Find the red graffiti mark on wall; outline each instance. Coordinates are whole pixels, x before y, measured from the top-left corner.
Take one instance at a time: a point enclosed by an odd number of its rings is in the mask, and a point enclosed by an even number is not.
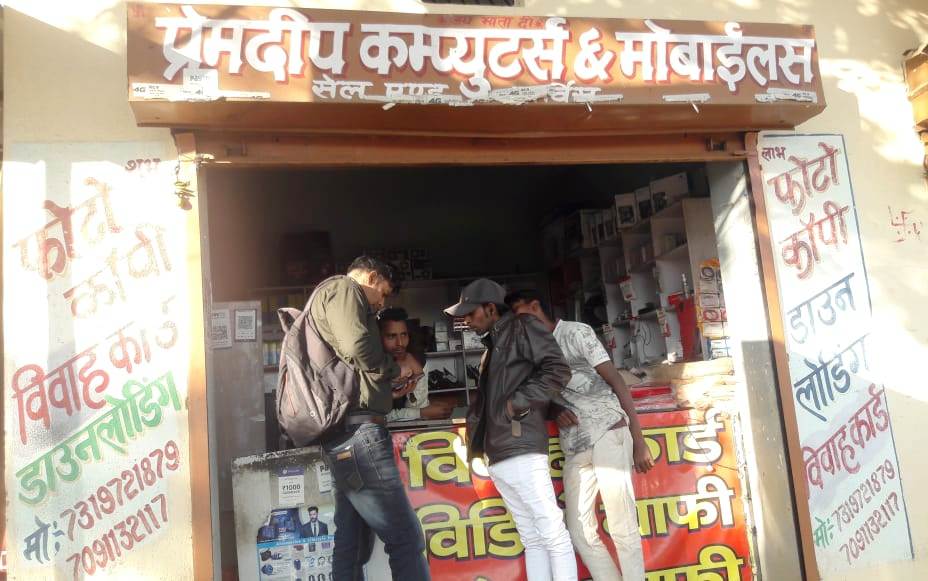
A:
[[[914,239],[920,241],[923,228],[923,221],[917,219],[914,213],[906,210],[899,210],[895,214],[891,206],[888,206],[890,217],[890,225],[896,229],[897,238],[893,241],[899,243]]]

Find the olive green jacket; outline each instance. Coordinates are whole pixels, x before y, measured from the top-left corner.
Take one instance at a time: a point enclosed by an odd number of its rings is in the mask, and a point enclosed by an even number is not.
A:
[[[340,359],[355,369],[359,375],[360,397],[356,409],[365,410],[384,415],[392,410],[392,392],[391,381],[401,373],[393,357],[384,351],[375,314],[360,285],[347,276],[337,276],[324,281],[318,290],[310,312],[320,335],[332,348]]]

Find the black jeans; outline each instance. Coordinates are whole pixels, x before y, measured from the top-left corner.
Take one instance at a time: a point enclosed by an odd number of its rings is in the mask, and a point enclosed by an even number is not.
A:
[[[409,502],[394,459],[390,434],[384,427],[373,423],[347,426],[344,432],[328,438],[322,445],[334,480],[336,505],[335,518],[336,529],[332,581],[359,581],[363,579],[362,566],[369,559],[373,545],[372,531],[384,542],[394,580],[411,581],[429,581],[430,575],[427,561],[424,555],[424,538],[418,519]]]

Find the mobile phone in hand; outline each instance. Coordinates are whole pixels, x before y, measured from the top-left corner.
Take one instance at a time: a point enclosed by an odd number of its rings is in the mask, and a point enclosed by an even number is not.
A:
[[[402,388],[406,385],[411,382],[417,382],[422,379],[426,375],[423,373],[419,373],[405,378],[398,378],[394,379],[391,383],[393,390],[398,390]]]

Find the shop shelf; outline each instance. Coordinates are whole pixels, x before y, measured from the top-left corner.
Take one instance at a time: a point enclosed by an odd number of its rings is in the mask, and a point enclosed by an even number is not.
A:
[[[478,388],[475,386],[469,386],[467,387],[458,388],[436,389],[429,389],[427,393],[433,394],[450,393],[466,391],[472,391]]]
[[[633,226],[625,230],[625,232],[638,233],[646,233],[650,230],[651,222],[655,220],[675,218],[683,218],[683,200],[679,200],[648,218],[639,222]]]
[[[672,204],[651,216],[650,220],[668,219],[677,218],[683,218],[683,199],[676,201]]]
[[[538,277],[543,275],[543,273],[537,272],[529,272],[525,273],[513,273],[493,275],[480,275],[464,277],[444,278],[421,280],[411,280],[403,282],[402,288],[428,288],[433,287],[448,286],[452,284],[458,284],[467,283],[480,278],[488,278],[497,282],[507,280]]]
[[[426,358],[442,358],[458,356],[463,354],[468,355],[475,355],[479,354],[482,355],[485,351],[485,349],[468,349],[463,351],[459,350],[429,352],[425,352]]]
[[[643,320],[658,319],[658,310],[654,310],[643,314],[637,315],[633,318]]]
[[[655,264],[655,260],[652,259],[636,265],[631,268],[629,272],[634,273],[642,273],[647,272],[652,269]]]
[[[316,286],[312,284],[310,285],[273,286],[263,287],[253,289],[254,292],[263,294],[270,293],[276,293],[281,292],[285,293],[290,292],[301,291],[308,295]]]
[[[678,260],[687,258],[688,252],[688,245],[686,242],[675,248],[656,257],[655,261],[665,261]]]

